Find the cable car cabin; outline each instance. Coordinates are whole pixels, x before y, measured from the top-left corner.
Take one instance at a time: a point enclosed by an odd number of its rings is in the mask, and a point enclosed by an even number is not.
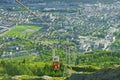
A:
[[[53,69],[55,70],[59,70],[60,66],[59,56],[54,56],[53,59]]]

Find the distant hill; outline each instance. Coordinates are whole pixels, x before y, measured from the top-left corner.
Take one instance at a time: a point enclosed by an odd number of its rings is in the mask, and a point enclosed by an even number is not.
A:
[[[32,3],[45,2],[49,2],[56,1],[60,1],[64,2],[62,1],[67,2],[75,2],[88,3],[95,3],[99,2],[104,3],[111,3],[116,1],[120,1],[118,0],[18,0],[25,3]],[[15,2],[15,0],[0,0],[0,3],[10,3],[10,4]]]
[[[97,3],[97,2],[101,2],[101,3],[110,3],[115,1],[119,1],[119,0],[52,0],[52,1],[65,1],[65,2]],[[45,1],[48,1],[48,0],[45,0]],[[50,1],[50,0],[49,1]]]
[[[71,2],[75,2],[88,3],[95,3],[99,2],[104,3],[111,3],[115,1],[120,1],[118,0],[21,0],[19,1],[23,1],[27,2],[25,1],[30,2],[45,2],[58,1]]]

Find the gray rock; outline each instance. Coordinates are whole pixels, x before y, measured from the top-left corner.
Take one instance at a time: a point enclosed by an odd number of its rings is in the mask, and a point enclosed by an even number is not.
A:
[[[43,76],[39,78],[41,79],[39,80],[53,80],[53,78],[49,76]]]

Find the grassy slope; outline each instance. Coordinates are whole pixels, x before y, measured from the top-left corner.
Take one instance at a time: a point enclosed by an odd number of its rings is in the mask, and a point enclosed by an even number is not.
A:
[[[24,56],[22,57],[18,57],[11,59],[0,59],[0,66],[1,64],[0,69],[0,77],[2,78],[6,78],[10,77],[11,78],[15,76],[16,75],[25,75],[21,77],[22,79],[25,78],[23,79],[32,78],[39,77],[43,75],[47,75],[51,76],[55,75],[53,76],[58,75],[58,76],[63,74],[61,73],[63,70],[63,69],[59,71],[57,71],[57,74],[53,71],[52,66],[52,61],[46,62],[41,62],[37,60],[41,57],[37,56]],[[57,77],[56,77],[57,79],[59,78]]]
[[[120,52],[115,51],[117,52],[113,51],[95,51],[87,53],[83,54],[80,54],[79,57],[79,65],[90,65],[97,66],[103,68],[104,67],[108,67],[115,64],[120,64]]]
[[[80,68],[79,66],[77,67],[72,66],[73,70],[82,72],[86,71],[84,72],[90,72],[98,70],[99,68],[100,66],[100,68],[107,67],[114,65],[119,65],[120,61],[119,55],[120,56],[119,52],[105,51],[93,51],[95,52],[91,52],[84,54],[80,54],[79,56],[80,64],[79,62]],[[47,63],[41,62],[40,61],[34,62],[37,60],[34,60],[40,57],[34,56],[30,56],[32,57],[15,58],[11,60],[8,60],[15,64],[18,64],[19,61],[21,64],[20,66],[22,66],[22,63],[25,58],[26,60],[26,64],[25,62],[24,67],[25,65],[30,67],[34,70],[37,66],[38,70],[40,68],[42,69],[45,65],[46,64],[48,64],[50,67],[52,64],[52,63],[50,60],[48,63],[46,62]],[[3,67],[2,67],[0,67],[0,72],[1,74],[6,71],[5,70]],[[93,66],[88,66],[88,65],[92,65]],[[87,66],[84,66],[85,65]],[[99,67],[96,67],[97,66]]]

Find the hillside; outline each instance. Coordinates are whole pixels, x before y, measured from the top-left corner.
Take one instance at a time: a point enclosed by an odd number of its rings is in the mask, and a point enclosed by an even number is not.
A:
[[[119,65],[120,63],[120,52],[118,51],[91,51],[93,52],[89,52],[84,54],[79,54],[78,61],[79,65],[90,65],[97,66],[103,68],[104,67],[108,67],[116,64]]]
[[[78,80],[85,77],[86,77],[85,80],[87,79],[87,80],[95,78],[95,80],[97,80],[96,78],[107,76],[111,75],[113,73],[117,73],[117,69],[118,70],[118,74],[113,75],[113,77],[120,78],[116,76],[119,74],[119,70],[120,68],[115,67],[115,66],[120,64],[120,56],[119,52],[105,51],[95,51],[91,52],[83,54],[79,54],[77,60],[76,58],[76,62],[78,59],[77,65],[73,56],[75,55],[70,55],[69,65],[67,66],[66,70],[65,69],[66,61],[68,60],[65,60],[65,56],[60,56],[61,68],[56,73],[53,71],[52,64],[52,57],[48,54],[43,53],[41,58],[40,54],[37,55],[33,54],[29,54],[29,57],[28,54],[20,55],[19,57],[12,55],[14,56],[7,56],[7,58],[4,58],[0,59],[0,77],[3,78],[11,78],[17,76],[15,75],[20,75],[22,79],[26,75],[30,78],[40,78],[42,76],[47,75],[53,77],[63,77],[63,74],[66,76],[64,77],[70,76],[73,72],[73,75],[69,78],[72,78],[74,80]],[[69,72],[67,73],[64,74],[64,70]],[[66,53],[60,50],[58,51],[63,53]],[[76,78],[80,78],[78,79],[74,79],[74,76],[76,76]],[[94,77],[95,75],[99,77]],[[81,76],[81,78],[78,77]],[[103,79],[101,78],[100,78],[101,80]],[[106,75],[103,74],[105,73]],[[27,78],[26,76],[25,78]],[[44,53],[44,50],[43,51]]]
[[[120,65],[120,0],[19,0],[27,7],[27,9],[20,5],[14,0],[0,0],[0,80],[14,80],[14,78],[19,78],[16,80],[41,80],[41,78],[47,77],[51,79],[59,80],[63,80],[67,77],[72,80],[111,80],[120,78],[120,67],[115,65]],[[60,64],[60,69],[54,72],[53,65],[53,59],[52,59],[54,55],[59,56]],[[30,13],[33,12],[33,14]]]
[[[70,78],[66,79],[69,80],[119,80],[120,78],[120,67],[118,66],[114,67],[116,66],[114,66],[110,68],[104,68],[95,72],[91,74],[72,74]]]

